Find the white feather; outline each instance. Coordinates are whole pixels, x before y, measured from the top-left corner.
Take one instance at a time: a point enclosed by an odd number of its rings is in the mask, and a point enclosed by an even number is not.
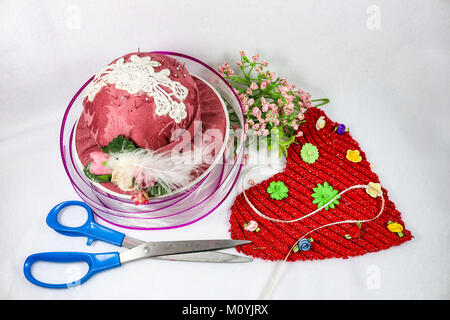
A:
[[[165,189],[172,190],[185,186],[191,182],[192,176],[200,167],[203,163],[203,148],[194,148],[193,152],[171,153],[159,153],[145,149],[138,149],[128,152],[110,154],[110,157],[106,165],[112,169],[112,182],[116,183],[122,190],[129,191],[134,179],[134,188],[141,188],[150,187],[156,182],[162,185]]]

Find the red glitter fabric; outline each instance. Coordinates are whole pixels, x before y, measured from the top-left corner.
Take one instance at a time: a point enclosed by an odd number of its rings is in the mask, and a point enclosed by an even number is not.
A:
[[[306,113],[306,122],[299,128],[305,134],[297,139],[298,144],[292,144],[289,150],[286,165],[284,171],[246,190],[247,197],[259,211],[270,217],[287,220],[299,218],[317,209],[317,205],[312,203],[313,188],[327,181],[332,187],[340,192],[349,187],[357,184],[380,183],[377,175],[371,170],[365,154],[348,132],[342,135],[337,134],[334,130],[338,124],[330,120],[321,109],[313,108]],[[247,255],[268,260],[284,260],[287,254],[296,241],[309,231],[329,223],[347,220],[362,220],[374,218],[381,208],[381,197],[373,198],[363,189],[354,189],[343,194],[339,200],[339,204],[333,209],[323,210],[305,219],[292,223],[279,223],[270,221],[259,216],[250,208],[242,193],[238,195],[231,209],[230,224],[231,239],[251,239],[252,244],[238,247],[237,250]],[[387,190],[382,188],[385,204],[385,209],[379,218],[362,224],[359,237],[347,240],[345,236],[356,224],[340,224],[320,229],[307,235],[313,239],[310,250],[306,251],[291,252],[287,261],[335,258],[346,258],[390,248],[412,239],[411,232],[406,229],[400,213],[389,199]],[[266,190],[272,181],[282,181],[289,189],[289,196],[282,200],[272,200]],[[307,164],[301,159],[300,150],[305,143],[311,143],[318,148],[320,157],[312,164]],[[387,226],[389,221],[400,223],[404,228],[402,237],[388,230]],[[345,157],[348,149],[360,151],[362,161],[355,163],[351,162]],[[260,229],[259,233],[244,230],[244,224],[252,220],[256,221]],[[325,116],[326,126],[320,130],[315,129],[316,120],[321,116]]]

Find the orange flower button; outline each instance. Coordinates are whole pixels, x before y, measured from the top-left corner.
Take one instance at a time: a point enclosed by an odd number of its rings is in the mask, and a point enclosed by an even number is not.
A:
[[[361,155],[359,150],[347,150],[346,158],[350,161],[356,163],[360,162],[362,159]]]

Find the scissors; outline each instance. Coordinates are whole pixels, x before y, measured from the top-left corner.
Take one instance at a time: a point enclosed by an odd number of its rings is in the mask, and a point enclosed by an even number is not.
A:
[[[65,201],[55,206],[49,213],[46,220],[46,224],[62,235],[74,237],[87,237],[87,245],[91,245],[94,240],[106,242],[118,246],[122,246],[130,249],[123,252],[92,253],[80,252],[47,252],[32,254],[26,258],[23,269],[25,277],[33,284],[47,288],[68,288],[83,284],[94,275],[100,272],[117,267],[129,262],[146,258],[180,261],[227,263],[244,262],[252,262],[251,258],[213,251],[252,243],[247,240],[231,240],[227,239],[148,242],[132,238],[120,232],[108,228],[95,222],[92,210],[86,203],[79,201]],[[89,269],[85,275],[77,281],[56,284],[41,282],[32,275],[31,270],[33,264],[38,261],[65,263],[82,262],[87,263]],[[81,206],[87,211],[87,219],[85,223],[78,227],[65,226],[58,221],[58,216],[62,209],[70,206]]]

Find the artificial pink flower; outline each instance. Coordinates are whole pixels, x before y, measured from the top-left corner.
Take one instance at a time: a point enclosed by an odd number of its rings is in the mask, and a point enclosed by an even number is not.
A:
[[[275,78],[276,77],[274,72],[270,71],[269,74],[271,80],[274,80]]]
[[[257,90],[258,88],[258,84],[254,82],[252,82],[250,86],[251,89],[253,90]]]
[[[264,119],[260,118],[258,119],[260,123],[260,128],[258,129],[263,130],[266,128],[266,124]]]
[[[218,70],[221,75],[230,76],[235,73],[231,67],[228,62],[224,62],[223,64],[218,67]]]
[[[253,107],[252,110],[252,115],[256,116],[256,117],[260,116],[261,112],[261,110],[257,107]]]
[[[264,67],[268,66],[268,62],[265,60],[264,59],[261,63],[261,65],[266,66]]]
[[[293,95],[283,94],[283,95],[285,98],[287,102],[288,103],[292,103],[292,102],[294,98],[294,97]]]
[[[263,105],[267,104],[267,100],[263,97],[261,97],[260,100],[262,105]]]
[[[90,152],[90,157],[92,158],[92,162],[89,170],[92,174],[101,175],[111,174],[112,170],[109,168],[103,165],[103,163],[107,161],[109,159],[109,155],[101,151]]]
[[[262,81],[262,82],[260,86],[261,89],[264,90],[269,82],[266,80]]]
[[[289,104],[284,106],[283,109],[284,113],[287,115],[293,114],[292,113],[294,110],[293,104],[291,103]]]
[[[260,55],[258,54],[254,54],[256,55],[252,56],[252,60],[255,62],[259,59]]]
[[[241,58],[242,57],[246,55],[244,51],[240,51]]]

